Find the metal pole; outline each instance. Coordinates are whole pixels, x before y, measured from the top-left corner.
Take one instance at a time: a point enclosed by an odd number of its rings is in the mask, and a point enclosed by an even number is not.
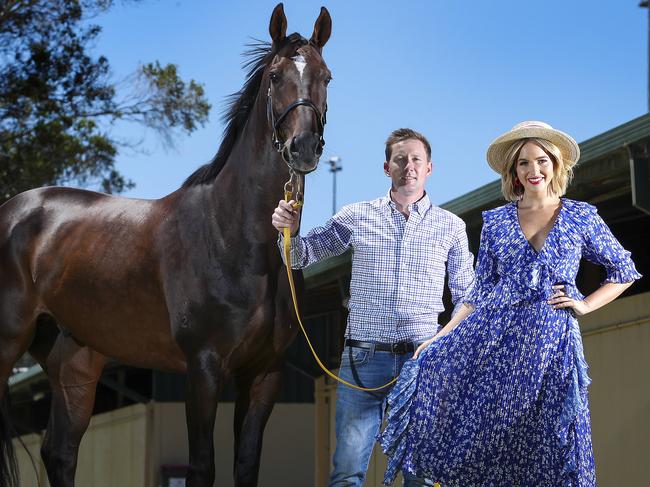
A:
[[[650,11],[649,4],[648,0],[643,0],[639,2],[639,7],[648,9],[648,39],[647,44],[648,44],[647,48],[648,62],[647,68],[648,78],[648,87],[647,85],[648,95],[647,99],[648,107],[648,112],[650,112]]]
[[[336,171],[333,171],[333,188],[332,211],[332,215],[334,215],[336,211]]]
[[[337,156],[333,156],[328,159],[328,163],[330,164],[330,171],[333,175],[333,183],[332,206],[332,215],[336,214],[336,173],[342,170],[342,166],[337,164],[341,162],[341,158]]]

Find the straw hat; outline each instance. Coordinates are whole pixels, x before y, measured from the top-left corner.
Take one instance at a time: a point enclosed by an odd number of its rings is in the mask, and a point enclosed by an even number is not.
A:
[[[509,131],[495,139],[490,145],[487,150],[487,159],[488,163],[493,170],[500,174],[502,173],[502,168],[506,161],[506,154],[511,145],[518,140],[525,138],[538,138],[546,140],[558,147],[563,157],[566,166],[571,167],[577,163],[580,156],[580,150],[578,145],[572,137],[565,133],[558,130],[543,122],[537,121],[525,121],[516,125]]]

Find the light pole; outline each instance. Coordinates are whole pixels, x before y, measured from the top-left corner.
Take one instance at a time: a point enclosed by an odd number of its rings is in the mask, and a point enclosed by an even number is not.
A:
[[[332,156],[327,160],[330,165],[330,171],[333,175],[333,188],[332,211],[332,215],[334,215],[336,211],[336,173],[342,170],[342,166],[338,165],[342,159],[337,156]]]
[[[649,59],[648,66],[648,78],[649,76],[648,85],[648,111],[650,111],[650,8],[648,0],[640,0],[639,7],[648,9],[649,28],[648,35],[648,52],[647,54]]]

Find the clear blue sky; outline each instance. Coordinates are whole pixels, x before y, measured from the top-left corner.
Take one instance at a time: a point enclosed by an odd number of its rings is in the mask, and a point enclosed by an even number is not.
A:
[[[484,154],[490,140],[525,119],[543,120],[583,141],[647,112],[647,10],[638,7],[638,0],[550,0],[538,1],[504,0],[388,2],[355,0],[316,2],[302,0],[284,2],[289,28],[309,38],[321,4],[327,6],[333,19],[333,33],[323,55],[334,76],[330,89],[325,152],[318,170],[308,177],[303,225],[305,230],[323,223],[331,214],[332,177],[324,161],[333,154],[341,157],[344,170],[338,174],[338,206],[383,195],[390,185],[382,170],[384,141],[391,129],[410,126],[430,137],[434,170],[427,187],[432,200],[439,205],[497,178],[486,164]],[[216,1],[145,0],[139,4],[125,3],[94,20],[104,28],[94,52],[108,56],[116,80],[135,70],[138,64],[155,60],[179,64],[182,77],[202,82],[213,107],[208,125],[190,136],[180,136],[175,150],[167,152],[155,137],[134,126],[116,126],[116,133],[132,140],[143,139],[147,154],[126,150],[118,156],[118,169],[137,184],[127,197],[158,198],[176,189],[195,168],[211,159],[218,149],[223,128],[220,116],[225,96],[238,90],[244,81],[240,54],[251,37],[268,40],[268,23],[275,1],[220,2]]]

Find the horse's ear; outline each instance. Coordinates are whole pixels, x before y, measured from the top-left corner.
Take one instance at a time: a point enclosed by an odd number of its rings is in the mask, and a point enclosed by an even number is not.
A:
[[[269,28],[269,32],[274,44],[278,44],[284,39],[286,35],[287,25],[287,20],[285,14],[284,15],[283,3],[279,3],[274,9],[270,21]]]
[[[328,11],[325,7],[321,7],[320,15],[319,16],[315,23],[314,30],[311,38],[309,42],[320,50],[322,49],[329,39],[331,34],[332,23],[330,15]]]

